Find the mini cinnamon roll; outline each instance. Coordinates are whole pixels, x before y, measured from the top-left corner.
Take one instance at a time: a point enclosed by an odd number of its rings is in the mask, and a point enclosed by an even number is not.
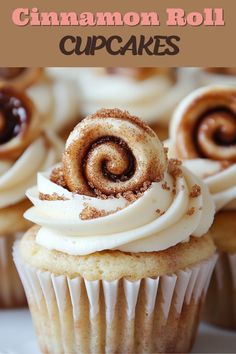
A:
[[[0,69],[0,85],[5,85],[10,86],[16,89],[26,91],[29,96],[35,104],[36,108],[40,115],[44,125],[56,132],[61,134],[61,136],[68,136],[68,130],[71,131],[80,118],[80,110],[79,97],[76,91],[76,86],[67,79],[54,78],[50,76],[48,70],[44,68],[3,67],[2,67]]]
[[[43,73],[43,69],[41,68],[34,68],[14,67],[0,67],[0,84],[4,84],[9,85],[17,89],[26,89],[34,84],[41,77]]]
[[[236,162],[236,89],[225,86],[219,87],[211,86],[196,91],[183,101],[175,112],[171,126],[171,133],[174,143],[174,148],[178,157],[185,159],[204,158],[221,161]]]
[[[135,192],[141,189],[144,185],[156,181],[160,181],[163,177],[167,164],[166,155],[161,143],[153,131],[136,117],[132,116],[127,112],[116,109],[103,109],[88,117],[78,124],[68,138],[63,158],[64,177],[69,190],[79,194],[88,195],[114,195],[131,191]]]
[[[41,130],[40,125],[39,117],[37,114],[33,103],[26,94],[22,93],[11,87],[8,87],[2,84],[0,87],[0,158],[5,159],[9,159],[16,158],[21,155],[27,145],[28,145],[39,135]]]

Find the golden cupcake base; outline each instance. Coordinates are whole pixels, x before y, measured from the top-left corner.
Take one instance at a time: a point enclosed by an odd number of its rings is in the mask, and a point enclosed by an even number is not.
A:
[[[25,289],[41,351],[48,354],[69,353],[77,354],[82,353],[186,353],[191,350],[196,335],[201,311],[210,279],[217,257],[214,253],[214,247],[209,236],[190,241],[189,243],[174,247],[169,253],[173,262],[174,252],[179,260],[181,248],[185,248],[186,254],[183,262],[190,262],[188,266],[154,277],[148,276],[139,278],[131,277],[124,277],[111,280],[104,278],[89,280],[84,277],[69,273],[72,259],[79,269],[82,264],[86,264],[87,257],[65,256],[61,252],[49,251],[36,244],[34,240],[37,228],[33,227],[24,237],[22,241],[16,243],[14,249],[14,259]],[[57,263],[68,270],[64,272],[53,270],[55,258]],[[36,262],[37,266],[25,260],[33,250],[35,257],[29,257]],[[199,250],[199,242],[204,244],[206,259]],[[163,254],[156,252],[158,261],[166,259]],[[98,253],[90,256],[90,264],[98,257]],[[132,261],[139,265],[139,259],[131,254]],[[154,252],[147,255],[150,262],[154,256]],[[99,258],[106,260],[108,255],[106,253]],[[194,255],[200,260],[192,263]],[[43,258],[44,267],[38,266]],[[48,258],[49,253],[54,256]]]

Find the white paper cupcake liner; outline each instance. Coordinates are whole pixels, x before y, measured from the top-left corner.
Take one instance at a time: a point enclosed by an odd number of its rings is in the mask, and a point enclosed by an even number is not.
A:
[[[227,253],[221,253],[218,261],[216,265],[210,285],[208,294],[204,313],[204,317],[206,321],[214,324],[219,326],[231,329],[236,329],[236,253],[231,254]]]
[[[15,233],[17,234],[0,235],[0,308],[8,308],[21,306],[26,305],[26,299],[23,287],[14,264],[12,256],[12,249],[14,242],[22,236],[22,233]]]
[[[56,276],[48,272],[43,272],[25,264],[19,256],[17,242],[14,248],[14,259],[25,289],[42,352],[49,353],[128,353],[186,352],[191,348],[200,311],[217,257],[216,255],[200,264],[172,275],[161,276],[155,279],[147,278],[133,282],[123,279],[111,282],[103,281],[88,281],[80,277],[71,279],[64,275]]]

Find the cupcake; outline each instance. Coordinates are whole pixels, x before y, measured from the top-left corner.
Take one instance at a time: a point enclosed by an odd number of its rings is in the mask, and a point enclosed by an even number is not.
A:
[[[34,205],[25,215],[27,219],[37,224],[26,233],[21,241],[16,243],[14,249],[14,259],[25,288],[41,350],[46,353],[139,353],[188,352],[193,344],[198,324],[199,315],[216,259],[214,245],[207,232],[213,220],[214,205],[206,186],[177,160],[167,160],[165,149],[154,132],[138,118],[117,109],[103,109],[88,117],[78,124],[68,138],[63,156],[62,163],[55,166],[45,173],[39,173],[37,186],[28,191],[27,195]]]
[[[185,160],[184,165],[204,180],[208,186],[215,202],[217,212],[215,218],[214,223],[210,231],[218,249],[220,256],[211,283],[207,300],[206,313],[207,321],[223,327],[236,329],[236,272],[236,189],[236,89],[231,86],[211,86],[196,90],[181,102],[173,116],[171,127],[170,149],[171,155]]]
[[[208,68],[198,68],[195,73],[197,82],[198,81],[198,86],[209,85],[222,84],[227,85],[229,84],[236,85],[236,68],[216,67],[210,67]]]
[[[53,133],[49,134],[42,131],[40,117],[35,108],[31,100],[24,94],[12,88],[6,87],[1,83],[0,90],[0,236],[0,281],[1,285],[0,292],[0,308],[20,306],[26,303],[24,292],[17,274],[12,258],[12,246],[15,240],[21,236],[29,227],[30,223],[23,219],[24,212],[31,206],[25,196],[26,189],[35,184],[37,171],[48,167],[59,159],[59,151],[61,151],[61,145]]]
[[[168,124],[172,111],[182,98],[186,95],[195,87],[192,79],[192,75],[191,71],[175,70],[172,68],[128,68],[117,67],[113,68],[55,68],[50,70],[55,76],[59,76],[74,79],[76,78],[80,95],[82,100],[82,114],[84,117],[103,107],[111,108],[116,107],[130,111],[131,113],[142,117],[144,121],[150,125],[156,132],[161,139],[165,139],[168,135]]]
[[[75,85],[70,81],[64,78],[51,78],[46,69],[38,68],[23,68],[19,67],[15,68],[2,67],[0,70],[0,83],[14,87],[20,90],[26,90],[28,94],[33,101],[43,120],[51,130],[60,133],[62,137],[67,137],[69,132],[79,120],[80,116],[80,104],[78,94],[77,96]]]

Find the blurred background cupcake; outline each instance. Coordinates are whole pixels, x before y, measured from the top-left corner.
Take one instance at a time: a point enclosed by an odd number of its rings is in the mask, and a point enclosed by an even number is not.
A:
[[[25,296],[12,259],[12,246],[14,241],[21,236],[24,231],[29,227],[29,223],[23,219],[23,214],[29,206],[29,202],[25,199],[25,190],[35,183],[37,171],[48,167],[59,159],[61,150],[61,144],[54,134],[43,131],[42,118],[36,109],[33,103],[27,95],[1,83],[0,86],[0,282],[1,286],[0,291],[0,307],[7,307],[20,306],[25,303]]]
[[[177,160],[167,160],[165,149],[153,131],[139,119],[117,109],[104,109],[81,121],[67,140],[62,162],[47,172],[39,174],[37,186],[29,190],[27,194],[34,206],[25,213],[27,219],[37,224],[26,233],[21,242],[16,243],[14,254],[16,264],[24,285],[42,352],[49,353],[165,353],[189,352],[193,343],[198,325],[199,316],[216,258],[214,244],[207,233],[214,216],[214,205],[206,186]]]
[[[210,67],[206,68],[199,68],[195,69],[196,81],[198,82],[198,86],[202,86],[216,84],[225,84],[236,85],[236,68],[216,67]]]
[[[120,109],[127,110],[132,114],[141,116],[144,121],[149,124],[162,140],[168,136],[168,125],[172,111],[182,98],[190,92],[196,85],[193,79],[192,71],[187,69],[159,68],[138,68],[113,67],[109,68],[49,68],[50,74],[56,77],[70,78],[78,84],[79,95],[82,100],[82,116],[86,116],[104,107],[109,108],[115,107]]]
[[[220,326],[236,329],[236,205],[236,88],[221,85],[219,86],[210,86],[196,90],[183,100],[174,113],[170,131],[170,155],[183,159],[186,166],[205,181],[214,199],[217,211],[213,225],[210,231],[219,251],[220,255],[210,286],[205,314],[207,321]]]
[[[33,101],[45,125],[52,130],[60,134],[64,138],[66,139],[70,130],[77,124],[81,117],[80,108],[81,103],[80,101],[80,97],[77,93],[76,86],[72,81],[65,78],[57,77],[51,77],[48,73],[46,69],[40,68],[28,68],[18,67],[16,68],[0,67],[0,83],[14,87],[20,90],[25,90]]]

